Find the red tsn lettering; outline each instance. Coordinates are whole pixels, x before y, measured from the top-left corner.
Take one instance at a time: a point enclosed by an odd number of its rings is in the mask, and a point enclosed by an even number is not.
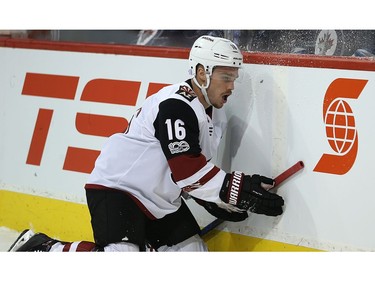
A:
[[[29,151],[26,162],[27,164],[36,165],[40,165],[47,137],[50,126],[51,120],[52,120],[53,110],[45,109],[39,109],[38,115],[35,126],[30,146]]]
[[[82,93],[81,100],[83,101],[87,101],[126,105],[130,105],[135,106],[140,87],[141,82],[106,79],[94,79],[87,83]],[[91,114],[77,113],[76,122],[76,128],[80,133],[98,136],[103,136],[107,137],[116,132],[124,132],[127,126],[128,122],[127,120],[119,117],[115,117]],[[86,173],[90,173],[94,166],[95,161],[100,152],[95,150],[90,150],[82,148],[77,148],[69,147],[65,158],[63,170],[68,170]]]
[[[133,81],[116,80],[104,79],[95,79],[88,82],[85,87],[82,93],[81,100],[84,101],[90,101],[95,102],[115,104],[126,105],[130,105],[134,106],[137,100],[141,82]]]
[[[122,105],[135,106],[138,98],[141,82],[137,81],[116,80],[110,79],[93,79],[86,84],[82,92],[80,100],[94,102]],[[74,100],[80,77],[34,73],[26,73],[25,79],[22,91],[22,95],[49,98],[58,98],[70,100]],[[85,135],[107,137],[117,132],[124,132],[128,125],[127,118],[78,112],[76,115],[75,125],[78,132]],[[53,109],[39,109],[39,113],[36,122],[26,162],[27,164],[40,165],[48,135],[53,113]],[[94,166],[95,161],[101,151],[68,146],[64,162],[63,169],[73,171],[85,173],[90,173]],[[149,96],[168,84],[154,83],[150,83],[147,92],[147,96]]]
[[[154,83],[149,83],[148,91],[147,92],[147,96],[145,97],[148,97],[154,94],[164,87],[169,85],[170,84]]]
[[[63,168],[65,170],[80,172],[85,173],[90,173],[94,167],[95,162],[100,153],[100,151],[81,148],[73,147],[69,146],[67,150],[66,156]]]
[[[71,76],[52,75],[48,74],[30,73],[26,73],[25,81],[23,86],[22,95],[27,95],[43,97],[57,98],[68,99],[73,100],[75,96],[77,87],[78,85],[79,77]]]
[[[108,137],[113,134],[117,132],[124,132],[128,125],[128,121],[125,118],[109,116],[99,115],[93,114],[77,113],[76,118],[76,128],[80,133],[90,135]]]

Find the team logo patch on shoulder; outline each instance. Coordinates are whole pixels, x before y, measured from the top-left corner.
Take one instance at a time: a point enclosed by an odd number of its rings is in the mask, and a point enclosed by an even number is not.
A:
[[[178,94],[184,97],[188,100],[191,101],[195,99],[197,97],[193,90],[187,86],[180,86],[179,90],[175,93]]]

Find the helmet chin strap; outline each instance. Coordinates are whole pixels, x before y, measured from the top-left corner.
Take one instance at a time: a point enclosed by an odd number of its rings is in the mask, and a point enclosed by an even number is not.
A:
[[[193,79],[193,80],[197,87],[199,87],[203,95],[205,100],[209,105],[209,106],[213,106],[212,105],[208,97],[207,91],[206,90],[209,86],[210,82],[210,78],[209,74],[206,74],[206,81],[207,81],[206,85],[200,85],[197,80],[195,76]]]

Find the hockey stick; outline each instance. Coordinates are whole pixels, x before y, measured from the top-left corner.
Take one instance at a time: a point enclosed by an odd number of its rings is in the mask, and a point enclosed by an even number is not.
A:
[[[224,220],[217,218],[202,229],[201,230],[199,235],[202,237],[203,236],[215,228],[219,225],[224,222]]]
[[[273,188],[279,187],[280,184],[299,171],[304,168],[304,164],[303,161],[298,161],[298,162],[283,172],[275,178],[274,177],[275,184]],[[215,228],[219,225],[224,222],[224,220],[217,218],[202,229],[201,230],[200,234],[201,238],[203,236]]]
[[[304,168],[304,164],[303,161],[298,161],[298,162],[286,170],[275,178],[275,184],[273,188],[278,187],[283,182],[296,173],[300,170]]]

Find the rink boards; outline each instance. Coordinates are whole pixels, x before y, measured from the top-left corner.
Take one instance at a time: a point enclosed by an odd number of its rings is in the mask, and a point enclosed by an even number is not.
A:
[[[235,93],[225,107],[228,116],[229,126],[216,161],[226,171],[240,170],[249,174],[257,173],[274,177],[301,159],[306,167],[283,184],[277,192],[285,198],[284,215],[274,218],[251,214],[246,221],[239,223],[224,223],[205,237],[211,250],[240,251],[306,251],[313,250],[336,251],[375,251],[375,228],[370,222],[375,212],[375,205],[371,203],[375,195],[372,179],[372,164],[375,152],[372,146],[375,139],[374,116],[375,62],[367,59],[304,56],[292,55],[244,53],[245,62],[243,75],[237,83]],[[84,184],[104,141],[110,134],[124,130],[135,110],[141,106],[146,97],[157,91],[160,87],[188,79],[187,65],[188,50],[163,48],[77,44],[0,39],[0,133],[0,225],[19,230],[30,227],[66,240],[92,240],[88,210],[85,205]],[[187,201],[202,228],[215,219],[193,202]]]

